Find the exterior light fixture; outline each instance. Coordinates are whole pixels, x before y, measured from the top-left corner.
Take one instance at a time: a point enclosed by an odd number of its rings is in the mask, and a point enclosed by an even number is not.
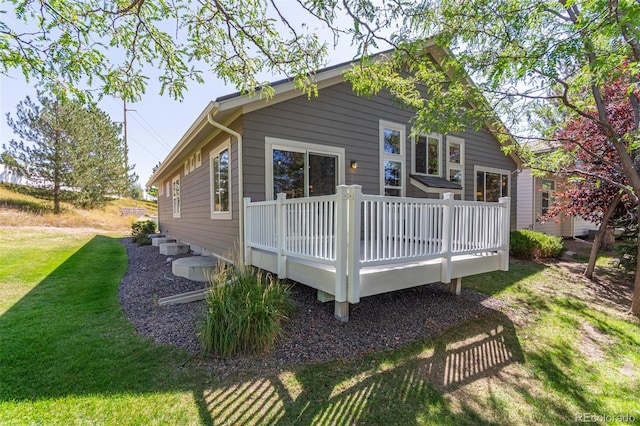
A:
[[[353,160],[351,162],[351,167],[352,169],[356,169],[358,168],[358,164],[357,161]]]

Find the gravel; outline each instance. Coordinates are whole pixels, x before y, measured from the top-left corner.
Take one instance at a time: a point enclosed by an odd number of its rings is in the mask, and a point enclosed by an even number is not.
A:
[[[504,302],[465,289],[458,298],[448,292],[448,285],[437,283],[361,299],[360,303],[351,306],[349,322],[341,323],[333,318],[333,302],[323,303],[317,301],[314,289],[292,282],[292,298],[299,309],[284,325],[284,334],[269,353],[241,356],[227,360],[205,357],[200,361],[219,375],[228,375],[235,371],[278,369],[288,366],[335,359],[349,359],[388,349],[395,349],[440,333],[462,322],[485,315],[502,306]],[[204,301],[159,307],[156,300],[163,297],[203,288],[205,284],[174,276],[171,271],[171,260],[190,255],[167,256],[159,254],[157,246],[136,246],[129,238],[123,240],[128,256],[128,270],[122,281],[119,292],[120,303],[124,312],[140,334],[156,343],[176,346],[196,354],[202,352],[196,332],[196,324],[202,316],[206,306]]]

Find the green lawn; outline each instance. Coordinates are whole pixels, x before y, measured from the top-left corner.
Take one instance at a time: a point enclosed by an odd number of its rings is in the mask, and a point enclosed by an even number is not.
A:
[[[337,361],[288,369],[277,373],[252,375],[238,374],[222,379],[208,374],[200,357],[167,347],[157,347],[138,337],[118,307],[117,287],[127,265],[124,249],[117,238],[75,232],[35,231],[22,228],[0,228],[0,425],[59,424],[342,424],[571,424],[581,414],[610,416],[614,424],[626,424],[615,416],[632,415],[640,424],[640,325],[624,312],[625,289],[621,287],[616,298],[581,280],[562,267],[526,262],[513,263],[509,273],[498,272],[465,279],[462,285],[501,299],[509,305],[403,350],[378,354],[353,361]]]

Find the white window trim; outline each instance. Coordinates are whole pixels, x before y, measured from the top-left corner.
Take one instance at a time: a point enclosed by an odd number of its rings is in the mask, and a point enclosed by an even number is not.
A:
[[[298,152],[310,152],[319,154],[336,155],[338,160],[337,168],[338,178],[338,185],[344,185],[345,179],[345,148],[297,141],[276,138],[267,136],[265,139],[265,192],[266,200],[274,200],[273,187],[273,150],[284,150]]]
[[[231,140],[229,138],[220,145],[209,154],[210,174],[209,173],[210,196],[210,207],[211,219],[216,220],[231,220],[232,218],[233,203],[232,188],[232,171]],[[229,212],[220,212],[214,211],[215,202],[214,197],[214,190],[212,182],[213,180],[213,161],[223,150],[228,150],[229,154],[229,177],[228,181],[229,189]]]
[[[446,139],[445,150],[446,164],[445,179],[449,181],[450,173],[451,169],[461,170],[462,174],[461,185],[462,189],[461,194],[461,199],[464,200],[465,188],[465,158],[465,140],[461,138],[452,136],[447,136]],[[460,145],[460,156],[461,160],[460,164],[450,162],[450,156],[449,152],[451,143],[455,143]]]
[[[189,173],[189,159],[188,159],[184,162],[183,171],[184,176],[187,176]]]
[[[442,159],[443,137],[441,134],[433,133],[429,133],[427,134],[421,134],[413,136],[411,142],[411,150],[412,166],[411,173],[422,176],[427,176],[442,177]],[[438,158],[438,170],[436,174],[422,173],[418,173],[416,170],[416,139],[421,136],[426,137],[436,138],[438,141],[438,149],[439,153]],[[427,156],[428,154],[428,146],[427,148]],[[428,164],[427,169],[428,171]]]
[[[189,172],[191,172],[195,170],[195,154],[194,154],[190,156],[189,161]]]
[[[195,156],[195,167],[198,168],[201,166],[202,162],[202,156],[201,149],[200,149],[196,151]]]
[[[172,207],[173,217],[176,218],[180,218],[181,216],[181,212],[182,192],[182,188],[181,181],[180,184],[180,193],[178,197],[178,210],[176,213],[175,205],[175,201],[174,186],[176,181],[180,181],[180,177],[180,173],[172,179],[171,184],[171,189]]]
[[[488,167],[478,166],[474,166],[474,180],[473,178],[474,186],[474,201],[481,201],[477,199],[478,190],[477,185],[477,172],[494,173],[508,176],[507,177],[507,196],[511,197],[511,171],[506,169],[501,169]],[[485,179],[486,182],[486,176]]]
[[[165,182],[166,187],[165,192],[167,198],[171,198],[171,183],[172,182],[169,181]]]
[[[542,178],[540,182],[540,191],[541,195],[540,210],[540,214],[541,216],[545,214],[544,209],[543,202],[545,198],[544,195],[545,192],[551,192],[551,193],[556,191],[557,184],[555,179],[543,178]],[[544,189],[544,185],[545,181],[553,183],[551,191],[545,191]],[[550,194],[548,198],[549,204],[550,205],[546,208],[550,208],[554,200],[554,198],[552,194]]]
[[[404,197],[406,193],[406,173],[405,156],[406,134],[406,127],[402,124],[392,122],[380,119],[379,122],[379,151],[380,161],[379,165],[380,183],[380,195],[384,196],[386,187],[385,182],[384,164],[385,160],[397,162],[401,162],[401,168],[400,187],[389,187],[389,189],[401,189],[400,197]],[[394,130],[398,130],[400,133],[400,154],[389,154],[384,151],[384,128],[388,128]]]

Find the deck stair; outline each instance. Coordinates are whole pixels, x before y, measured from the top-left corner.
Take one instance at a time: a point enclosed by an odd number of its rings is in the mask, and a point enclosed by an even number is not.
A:
[[[177,240],[173,238],[163,237],[159,237],[155,238],[152,238],[152,245],[155,246],[159,247],[161,244],[168,243],[173,243],[177,242]]]
[[[188,253],[190,250],[190,246],[187,244],[174,242],[172,243],[164,243],[159,245],[159,250],[160,254],[169,255],[174,255]]]
[[[177,259],[172,262],[172,271],[174,275],[194,281],[203,282],[207,282],[209,277],[214,271],[218,260],[212,256],[191,256]]]

